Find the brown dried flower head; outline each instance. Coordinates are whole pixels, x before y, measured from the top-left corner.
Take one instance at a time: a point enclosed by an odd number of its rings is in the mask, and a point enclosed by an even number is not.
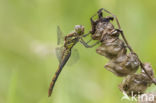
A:
[[[126,76],[134,73],[138,70],[139,66],[139,62],[136,55],[135,55],[131,53],[127,54],[129,55],[122,54],[124,55],[120,55],[119,57],[114,58],[105,65],[105,68],[110,71],[114,73],[115,75],[119,76],[123,77],[121,76]]]
[[[132,93],[137,95],[140,94],[144,93],[145,91],[152,83],[151,79],[149,79],[149,78],[144,72],[140,72],[142,73],[136,74],[128,75],[119,86],[119,87],[122,92],[126,92],[127,94],[127,95],[131,96],[132,94]],[[150,74],[153,78],[154,73],[153,75],[153,71],[150,65],[148,64],[150,63],[145,63],[144,65],[145,69],[149,72],[147,73],[152,73]]]

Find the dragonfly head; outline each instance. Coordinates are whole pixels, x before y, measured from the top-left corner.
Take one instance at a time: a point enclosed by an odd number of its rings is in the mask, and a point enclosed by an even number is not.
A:
[[[84,33],[84,26],[80,25],[76,25],[75,28],[75,32],[79,35],[83,35]]]

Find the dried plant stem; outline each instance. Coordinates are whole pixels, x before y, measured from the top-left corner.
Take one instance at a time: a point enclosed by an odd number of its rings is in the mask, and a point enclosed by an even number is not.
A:
[[[140,66],[151,80],[152,80],[152,81],[156,86],[156,80],[149,75],[149,74],[144,67],[144,65],[141,60],[140,60],[138,56],[133,50],[126,39],[126,37],[124,35],[123,30],[122,32],[121,27],[117,17],[115,15],[108,11],[103,8],[100,10],[104,9],[103,10],[112,15],[115,19],[119,29],[121,33],[121,35],[123,39],[131,53],[135,54],[137,56],[140,63]]]
[[[151,80],[152,80],[152,81],[156,86],[156,80],[150,76],[150,75],[144,67],[144,65],[141,60],[140,60],[138,56],[133,50],[126,39],[124,35],[123,31],[121,31],[121,35],[127,46],[131,53],[133,53],[137,56],[140,63],[140,66]]]

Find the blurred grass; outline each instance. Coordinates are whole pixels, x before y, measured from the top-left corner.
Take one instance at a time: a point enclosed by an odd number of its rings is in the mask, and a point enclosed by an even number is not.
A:
[[[54,49],[56,46],[56,28],[59,24],[65,34],[66,34],[73,30],[74,25],[79,24],[84,25],[87,32],[90,28],[90,23],[89,18],[101,7],[105,8],[116,14],[119,20],[129,42],[143,61],[150,62],[155,69],[156,67],[155,61],[156,59],[156,50],[155,46],[156,42],[156,33],[155,29],[156,25],[156,16],[155,12],[156,6],[156,1],[152,0],[104,0],[55,0],[1,0],[0,3],[0,103],[81,103],[128,103],[128,101],[121,101],[122,93],[119,91],[118,86],[122,79],[115,76],[104,68],[104,64],[108,61],[106,59],[95,52],[96,48],[88,49],[85,48],[79,44],[74,47],[79,49],[80,57],[79,62],[69,67],[65,67],[58,80],[51,98],[48,98],[47,95],[49,84],[54,73],[58,66],[58,62],[54,53]],[[152,85],[151,90],[156,89]]]

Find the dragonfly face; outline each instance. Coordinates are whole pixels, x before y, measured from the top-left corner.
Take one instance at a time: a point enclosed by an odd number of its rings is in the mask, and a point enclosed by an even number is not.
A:
[[[66,36],[65,37],[65,41],[64,46],[66,49],[70,49],[70,51],[79,40],[81,37],[82,34],[83,36],[84,32],[84,26],[80,25],[76,25],[75,27],[75,31],[71,33]]]
[[[79,36],[84,34],[84,26],[80,25],[76,25],[75,28],[76,35],[77,33],[78,35]]]

